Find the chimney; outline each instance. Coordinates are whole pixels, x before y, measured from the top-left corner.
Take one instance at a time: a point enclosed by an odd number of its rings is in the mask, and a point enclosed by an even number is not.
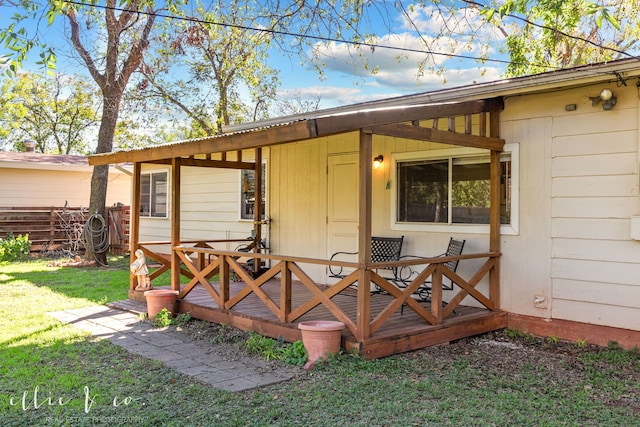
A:
[[[25,141],[24,142],[25,148],[25,152],[30,153],[31,153],[35,152],[36,142],[33,140],[27,140]]]

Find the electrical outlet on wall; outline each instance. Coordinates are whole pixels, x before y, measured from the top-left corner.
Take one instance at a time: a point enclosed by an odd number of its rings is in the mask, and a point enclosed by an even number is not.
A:
[[[537,308],[545,309],[548,307],[547,303],[547,297],[543,295],[535,295],[534,298],[534,306]]]

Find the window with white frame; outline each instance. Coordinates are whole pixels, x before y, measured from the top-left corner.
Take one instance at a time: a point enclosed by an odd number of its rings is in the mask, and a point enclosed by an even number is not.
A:
[[[396,224],[488,224],[490,216],[490,160],[487,154],[462,153],[436,157],[399,156],[396,162]],[[513,169],[511,153],[502,153],[501,160],[500,215],[502,224],[510,225],[512,220],[512,197]]]
[[[140,209],[140,217],[152,217],[167,218],[167,206],[168,172],[164,172],[145,173],[141,173]]]
[[[240,197],[241,205],[240,209],[241,215],[240,214],[241,219],[254,219],[255,199],[255,170],[241,170],[241,192]],[[266,188],[265,184],[266,180],[266,165],[262,163],[262,181],[261,185],[262,203],[262,219],[266,218]]]

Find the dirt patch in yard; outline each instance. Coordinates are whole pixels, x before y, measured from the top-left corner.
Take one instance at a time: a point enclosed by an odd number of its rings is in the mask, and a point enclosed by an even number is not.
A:
[[[636,351],[624,351],[612,343],[608,349],[582,342],[565,342],[553,339],[535,337],[507,330],[489,333],[394,356],[409,363],[415,362],[420,368],[414,371],[449,374],[452,368],[465,370],[466,375],[470,375],[475,386],[503,381],[510,384],[519,384],[523,387],[538,387],[542,384],[572,393],[583,390],[596,395],[599,401],[613,407],[624,406],[640,415],[640,390],[623,394],[612,400],[609,392],[597,393],[600,388],[606,389],[599,379],[606,381],[640,385],[640,353]],[[216,346],[217,351],[224,351],[231,360],[240,352],[250,355],[244,344],[249,337],[249,333],[227,326],[196,320],[191,320],[178,328],[196,340]],[[277,370],[281,366],[279,361],[272,361],[272,369]],[[261,357],[253,353],[252,357]]]

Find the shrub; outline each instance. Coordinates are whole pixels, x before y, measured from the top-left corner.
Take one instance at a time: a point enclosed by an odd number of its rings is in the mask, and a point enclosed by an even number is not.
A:
[[[284,343],[262,335],[255,332],[250,332],[249,337],[245,344],[245,347],[249,353],[259,355],[263,357],[267,360],[278,360],[287,364],[294,365],[303,365],[306,361],[308,356],[303,344],[300,340],[293,343]]]
[[[182,325],[190,321],[191,319],[190,313],[178,314],[175,318],[165,307],[159,312],[157,313],[155,317],[152,321],[153,327],[165,327],[173,325]]]
[[[9,232],[6,238],[0,238],[0,262],[5,261],[9,262],[13,261],[26,259],[29,255],[31,246],[31,243],[28,239],[28,234],[15,236]]]

